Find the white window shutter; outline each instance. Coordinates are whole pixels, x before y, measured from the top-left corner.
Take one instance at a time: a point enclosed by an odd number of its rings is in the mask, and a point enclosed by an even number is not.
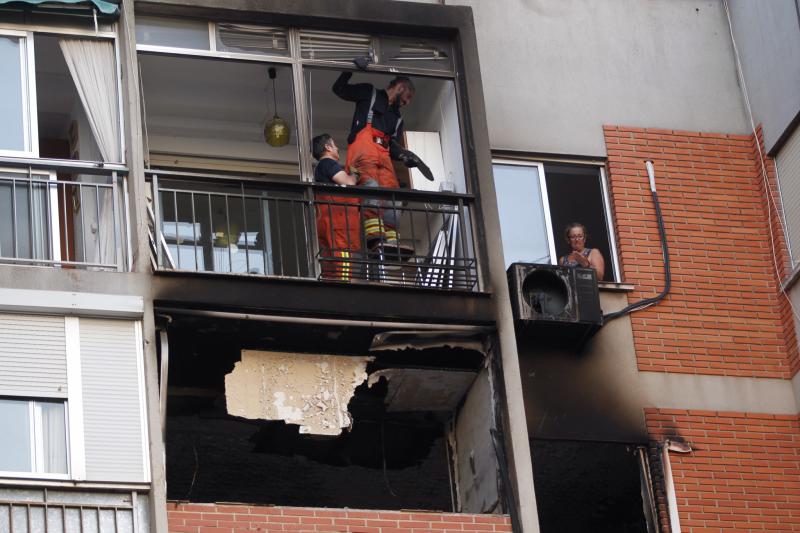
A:
[[[65,333],[64,318],[32,315],[0,314],[0,395],[52,398],[67,398],[67,383]]]
[[[135,482],[146,482],[150,476],[146,466],[145,431],[142,404],[142,374],[136,321],[80,318],[80,344],[82,377],[86,468],[86,479],[92,481]]]
[[[781,195],[793,265],[800,263],[800,127],[797,127],[777,155],[776,160]]]

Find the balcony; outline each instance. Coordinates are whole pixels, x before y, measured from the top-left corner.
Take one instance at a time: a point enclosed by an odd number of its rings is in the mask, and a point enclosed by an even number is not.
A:
[[[475,198],[467,194],[355,187],[341,188],[296,181],[164,171],[147,173],[153,198],[151,216],[154,231],[151,241],[155,264],[159,270],[167,270],[308,279],[349,283],[372,283],[397,286],[455,291],[474,291],[479,287],[471,220]],[[343,215],[340,228],[346,242],[338,249],[328,251],[318,245],[319,218],[331,218],[337,210]],[[362,221],[378,213],[383,220],[395,220],[399,238],[396,244],[367,236]]]
[[[127,187],[125,170],[117,165],[110,165],[111,169],[84,162],[1,158],[0,166],[0,263],[111,271],[128,271],[128,214],[126,209]]]

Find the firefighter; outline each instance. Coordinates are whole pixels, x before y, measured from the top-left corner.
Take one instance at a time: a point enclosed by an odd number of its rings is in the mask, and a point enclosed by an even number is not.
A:
[[[359,208],[357,198],[341,196],[325,195],[316,195],[317,232],[320,251],[322,278],[343,281],[349,281],[351,277],[351,260],[361,249]],[[312,154],[318,162],[314,174],[315,182],[331,185],[346,186],[356,185],[358,177],[347,173],[339,163],[339,150],[330,134],[322,134],[312,139]]]
[[[348,143],[346,167],[355,169],[360,174],[358,185],[387,188],[400,188],[391,159],[403,162],[407,167],[419,167],[428,178],[430,172],[417,156],[400,145],[403,134],[403,123],[400,108],[410,103],[415,94],[415,87],[409,78],[402,76],[395,77],[385,89],[377,89],[370,83],[349,84],[352,72],[346,71],[341,73],[332,88],[333,92],[342,99],[356,103]],[[397,211],[384,205],[381,201],[364,201],[363,227],[367,246],[373,248],[380,246],[398,251]],[[353,61],[360,70],[367,69],[369,58],[358,58]]]

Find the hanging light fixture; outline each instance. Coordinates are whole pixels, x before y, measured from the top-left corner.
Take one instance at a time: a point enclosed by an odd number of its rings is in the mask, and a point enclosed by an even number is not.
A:
[[[290,128],[288,123],[277,115],[277,95],[275,81],[277,75],[275,67],[270,67],[268,71],[269,77],[272,81],[273,93],[273,117],[266,121],[264,128],[264,136],[266,143],[273,147],[280,147],[286,145],[290,139]]]

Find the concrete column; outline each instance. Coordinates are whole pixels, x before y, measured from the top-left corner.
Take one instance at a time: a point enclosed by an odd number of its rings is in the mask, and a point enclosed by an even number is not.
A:
[[[144,149],[138,68],[135,39],[134,0],[123,0],[120,6],[119,39],[122,80],[121,88],[125,135],[126,160],[129,171],[128,183],[131,230],[131,252],[133,259],[133,271],[152,276],[152,268],[150,262],[150,251],[147,236],[147,219],[144,172]],[[147,409],[146,420],[149,430],[149,447],[151,470],[151,489],[148,501],[151,532],[167,533],[165,458],[159,398],[158,367],[152,297],[149,292],[149,285],[144,298],[143,338],[146,402]]]

